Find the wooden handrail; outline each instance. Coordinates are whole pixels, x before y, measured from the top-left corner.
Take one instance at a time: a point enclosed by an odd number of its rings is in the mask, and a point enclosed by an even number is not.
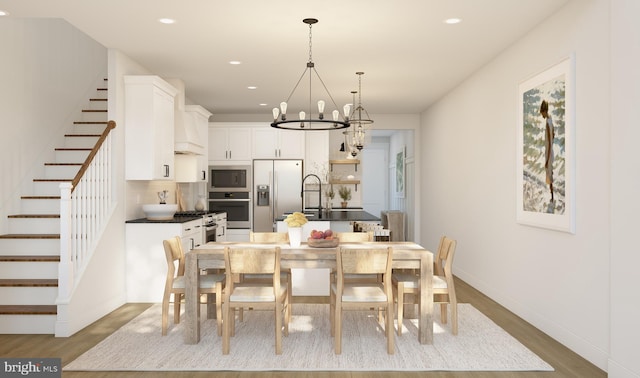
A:
[[[115,121],[111,120],[107,122],[107,126],[103,132],[90,153],[72,181],[72,185],[71,192],[73,192],[91,163],[112,129],[116,127]]]

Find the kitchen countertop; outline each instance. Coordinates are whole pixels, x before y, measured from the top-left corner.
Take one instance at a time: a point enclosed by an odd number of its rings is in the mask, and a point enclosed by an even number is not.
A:
[[[304,214],[314,214],[306,218],[310,221],[318,221],[341,222],[364,221],[381,221],[381,219],[365,211],[347,210],[343,211],[338,209],[335,209],[329,212],[323,211],[322,213],[322,217],[319,217],[319,212],[307,210]],[[283,215],[275,219],[277,221],[283,221],[287,217]]]
[[[149,224],[158,223],[184,223],[195,220],[202,219],[202,215],[195,215],[193,216],[184,216],[174,217],[168,220],[149,220],[146,218],[142,218],[131,220],[126,221],[126,223],[151,223]]]

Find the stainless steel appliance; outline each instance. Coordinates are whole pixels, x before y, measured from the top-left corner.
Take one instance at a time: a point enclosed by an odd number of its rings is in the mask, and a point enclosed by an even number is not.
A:
[[[215,213],[227,213],[227,228],[240,229],[251,229],[252,220],[251,193],[247,191],[218,192],[214,191],[209,193],[209,211]]]
[[[238,192],[242,191],[251,192],[251,166],[247,165],[240,166],[209,166],[209,192]]]
[[[220,213],[216,213],[214,216],[216,226],[215,233],[215,237],[214,241],[218,242],[227,241],[227,232],[226,234],[227,226],[227,212],[222,212]]]
[[[253,205],[253,232],[271,232],[275,230],[275,219],[287,212],[300,211],[302,207],[301,189],[303,173],[303,165],[302,160],[254,160],[253,167],[254,198]]]

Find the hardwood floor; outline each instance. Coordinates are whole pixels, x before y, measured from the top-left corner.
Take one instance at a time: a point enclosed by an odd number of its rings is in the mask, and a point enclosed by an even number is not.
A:
[[[378,378],[449,377],[472,377],[476,378],[499,377],[542,377],[546,378],[577,377],[586,378],[607,377],[606,373],[535,328],[462,281],[457,278],[456,285],[459,302],[470,303],[490,318],[535,353],[554,367],[555,372],[266,372],[262,373],[250,372],[63,372],[65,378],[83,377],[94,378],[105,377],[109,378],[154,377],[215,377],[226,378],[236,377],[241,378],[258,376],[264,378],[289,377],[318,378]],[[69,338],[56,338],[50,335],[0,335],[0,356],[6,358],[45,358],[58,357],[62,359],[62,367],[92,347],[120,327],[148,308],[151,304],[126,304]],[[302,297],[301,302],[309,302]]]

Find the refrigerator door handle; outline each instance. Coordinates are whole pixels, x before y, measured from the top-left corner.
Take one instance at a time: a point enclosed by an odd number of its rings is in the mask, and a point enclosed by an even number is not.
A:
[[[276,211],[278,211],[278,200],[277,202],[278,196],[277,173],[274,169],[273,174],[272,182],[273,184],[273,203],[272,212],[271,217],[272,215],[272,219],[275,223],[276,214]]]

